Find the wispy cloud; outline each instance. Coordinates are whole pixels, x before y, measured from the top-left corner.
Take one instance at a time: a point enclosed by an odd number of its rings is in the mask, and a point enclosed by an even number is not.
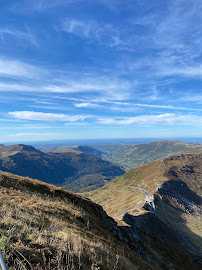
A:
[[[18,133],[16,134],[10,134],[9,136],[13,137],[17,137],[32,136],[47,136],[56,135],[56,133]]]
[[[192,108],[181,107],[168,105],[163,105],[147,104],[134,104],[134,105],[142,107],[153,108],[165,109],[178,110],[196,111],[202,111],[202,109]]]
[[[193,92],[188,94],[183,95],[180,97],[180,101],[187,102],[195,102],[199,104],[202,104],[202,94],[198,94]]]
[[[77,3],[83,1],[81,0],[59,0],[55,1],[51,0],[34,0],[36,1],[23,0],[24,1],[19,1],[13,5],[10,9],[14,12],[24,13],[25,12],[44,12],[48,10],[49,9],[51,9],[59,7],[65,7],[76,2]]]
[[[46,125],[39,125],[37,122],[37,125],[24,125],[20,124],[19,126],[19,124],[16,126],[2,126],[1,125],[0,130],[35,130],[46,129],[50,129],[52,128],[51,124],[50,126]],[[13,119],[13,121],[17,122],[16,121],[16,120]],[[1,118],[0,120],[1,122]]]
[[[9,60],[1,57],[0,60],[0,75],[2,76],[11,77],[16,76],[14,77],[27,78],[34,78],[38,76],[41,77],[41,76],[46,74],[45,69],[40,68],[30,64],[28,64],[24,62],[16,60]],[[3,81],[0,85],[4,86],[3,85]]]
[[[9,37],[14,38],[23,42],[27,42],[31,44],[31,45],[38,46],[38,43],[35,36],[32,34],[28,26],[26,29],[26,31],[23,31],[11,28],[0,28],[0,39],[2,43],[6,45],[8,36]]]
[[[29,120],[48,121],[53,121],[51,122],[58,121],[67,121],[71,122],[82,121],[93,116],[88,115],[70,115],[58,113],[48,113],[29,111],[15,111],[13,112],[9,112],[8,115],[18,119]]]
[[[75,123],[68,122],[70,123],[65,123],[65,127],[66,126],[72,127],[71,126],[73,127],[78,126],[86,127],[89,126],[89,123],[83,122],[73,122]]]
[[[93,103],[84,102],[82,103],[74,103],[74,106],[78,108],[99,108],[103,107],[103,106]]]
[[[62,25],[62,30],[68,33],[70,33],[90,40],[91,41],[98,42],[99,44],[106,45],[112,47],[118,47],[125,44],[123,40],[121,40],[119,29],[110,24],[101,24],[93,20],[89,21],[90,20],[86,21],[75,19],[65,19]]]
[[[106,98],[109,100],[125,100],[130,97],[132,88],[136,86],[136,82],[131,82],[128,80],[120,78],[116,76],[102,76],[98,76],[97,74],[93,74],[81,75],[80,79],[75,78],[69,74],[64,75],[62,71],[55,74],[53,70],[45,70],[42,68],[29,65],[20,62],[10,61],[0,61],[0,75],[4,76],[9,78],[18,77],[23,80],[24,78],[31,79],[37,78],[36,80],[28,81],[18,81],[14,83],[9,81],[4,81],[0,83],[0,92],[20,92],[27,93],[25,92],[38,93],[47,93],[70,94],[79,93],[94,94],[98,99],[98,93],[100,98]],[[63,77],[65,78],[64,82],[60,83],[56,82],[58,77]],[[50,79],[52,80],[52,84],[50,84]]]
[[[173,110],[193,111],[202,111],[202,109],[201,108],[183,107],[169,105],[149,104],[144,103],[122,102],[111,102],[106,100],[106,101],[102,100],[100,105],[98,100],[95,101],[98,103],[90,103],[86,102],[80,103],[74,103],[74,106],[80,108],[93,108],[98,109],[102,108],[103,109],[116,111],[125,112],[133,112],[138,111],[138,107],[154,109]],[[184,101],[195,101],[202,102],[202,98],[199,94],[198,96],[188,97],[186,97],[186,96],[181,99]]]
[[[141,12],[129,20],[135,29],[139,30],[139,38],[137,35],[135,39],[129,37],[128,43],[133,44],[136,51],[148,50],[149,54],[145,58],[141,58],[140,61],[133,61],[129,65],[134,70],[147,70],[149,75],[159,77],[173,76],[192,77],[200,77],[201,79],[202,71],[200,57],[202,53],[201,47],[200,45],[202,41],[202,30],[200,26],[201,22],[201,10],[202,4],[200,0],[192,1],[181,0],[179,1],[171,0],[168,5],[166,0],[163,9],[155,8],[147,8],[143,15]],[[150,49],[154,49],[156,53],[151,56]],[[149,5],[155,6],[155,3]]]
[[[145,115],[133,117],[122,117],[108,118],[110,117],[102,118],[98,119],[98,123],[112,125],[135,125],[133,124],[140,125],[159,125],[157,124],[166,125],[177,125],[175,124],[182,125],[190,125],[201,126],[202,122],[202,116],[192,115],[179,115],[167,113],[166,114],[150,115]]]

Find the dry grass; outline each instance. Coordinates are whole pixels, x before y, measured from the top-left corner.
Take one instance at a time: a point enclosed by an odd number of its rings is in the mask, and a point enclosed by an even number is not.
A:
[[[120,184],[117,189],[117,184],[115,183],[110,183],[100,189],[86,194],[89,198],[93,200],[97,203],[101,205],[107,213],[109,215],[115,218],[123,211],[127,208],[137,203],[143,199],[145,197],[143,193],[139,191],[134,189],[128,188],[128,186]]]
[[[127,173],[111,182],[99,189],[85,194],[85,196],[91,199],[95,202],[101,205],[107,213],[109,215],[115,218],[123,211],[127,208],[143,200],[145,196],[143,192],[128,187],[131,186],[142,188],[146,190],[152,195],[157,189],[160,186],[168,179],[163,176],[163,172],[164,166],[163,161],[159,160],[129,171]],[[134,211],[139,208],[140,205],[136,205],[131,211]]]
[[[86,199],[51,185],[45,184],[39,181],[21,177],[14,176],[7,173],[0,173],[0,205],[1,209],[0,218],[0,246],[6,261],[10,269],[42,269],[46,270],[63,269],[90,269],[94,270],[103,269],[120,269],[125,270],[144,269],[145,264],[137,257],[137,255],[128,249],[120,242],[115,237],[106,219],[108,218],[99,206]]]

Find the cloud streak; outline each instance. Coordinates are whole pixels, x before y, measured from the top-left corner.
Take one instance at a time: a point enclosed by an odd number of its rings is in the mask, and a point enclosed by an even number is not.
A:
[[[9,112],[8,115],[18,119],[28,120],[47,121],[55,122],[56,121],[67,121],[71,122],[82,121],[93,116],[88,115],[70,115],[58,113],[48,113],[29,111],[15,111],[13,112]]]
[[[9,136],[13,137],[17,137],[32,136],[49,136],[56,135],[56,133],[18,133],[16,134],[10,134]]]
[[[32,78],[40,77],[41,79],[42,74],[44,77],[47,72],[45,71],[46,70],[39,67],[25,63],[21,61],[15,60],[9,60],[2,57],[0,57],[0,75],[13,78],[11,77],[27,78],[29,79]],[[3,83],[0,84],[1,85],[3,85]]]
[[[104,106],[102,106],[94,103],[84,102],[82,103],[74,103],[74,106],[78,108],[100,108]]]
[[[102,118],[98,119],[98,123],[102,124],[113,125],[164,125],[188,125],[201,126],[202,122],[202,116],[192,115],[179,115],[167,113],[166,114],[150,115],[144,115],[133,117],[122,117],[108,118],[110,117]]]

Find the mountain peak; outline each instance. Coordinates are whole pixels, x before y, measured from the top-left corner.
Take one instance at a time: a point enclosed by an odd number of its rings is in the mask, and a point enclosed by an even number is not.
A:
[[[17,145],[13,145],[13,147],[16,147],[22,150],[26,151],[30,151],[41,152],[38,150],[34,147],[30,145],[20,144],[15,144]]]

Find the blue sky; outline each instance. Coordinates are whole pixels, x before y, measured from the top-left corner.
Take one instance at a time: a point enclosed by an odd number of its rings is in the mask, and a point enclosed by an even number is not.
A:
[[[141,0],[48,0],[20,0],[16,1],[1,1],[0,20],[0,142],[53,140],[58,139],[113,138],[145,138],[202,137],[202,16],[202,1],[198,0],[191,1],[183,0],[161,0],[155,1]]]

